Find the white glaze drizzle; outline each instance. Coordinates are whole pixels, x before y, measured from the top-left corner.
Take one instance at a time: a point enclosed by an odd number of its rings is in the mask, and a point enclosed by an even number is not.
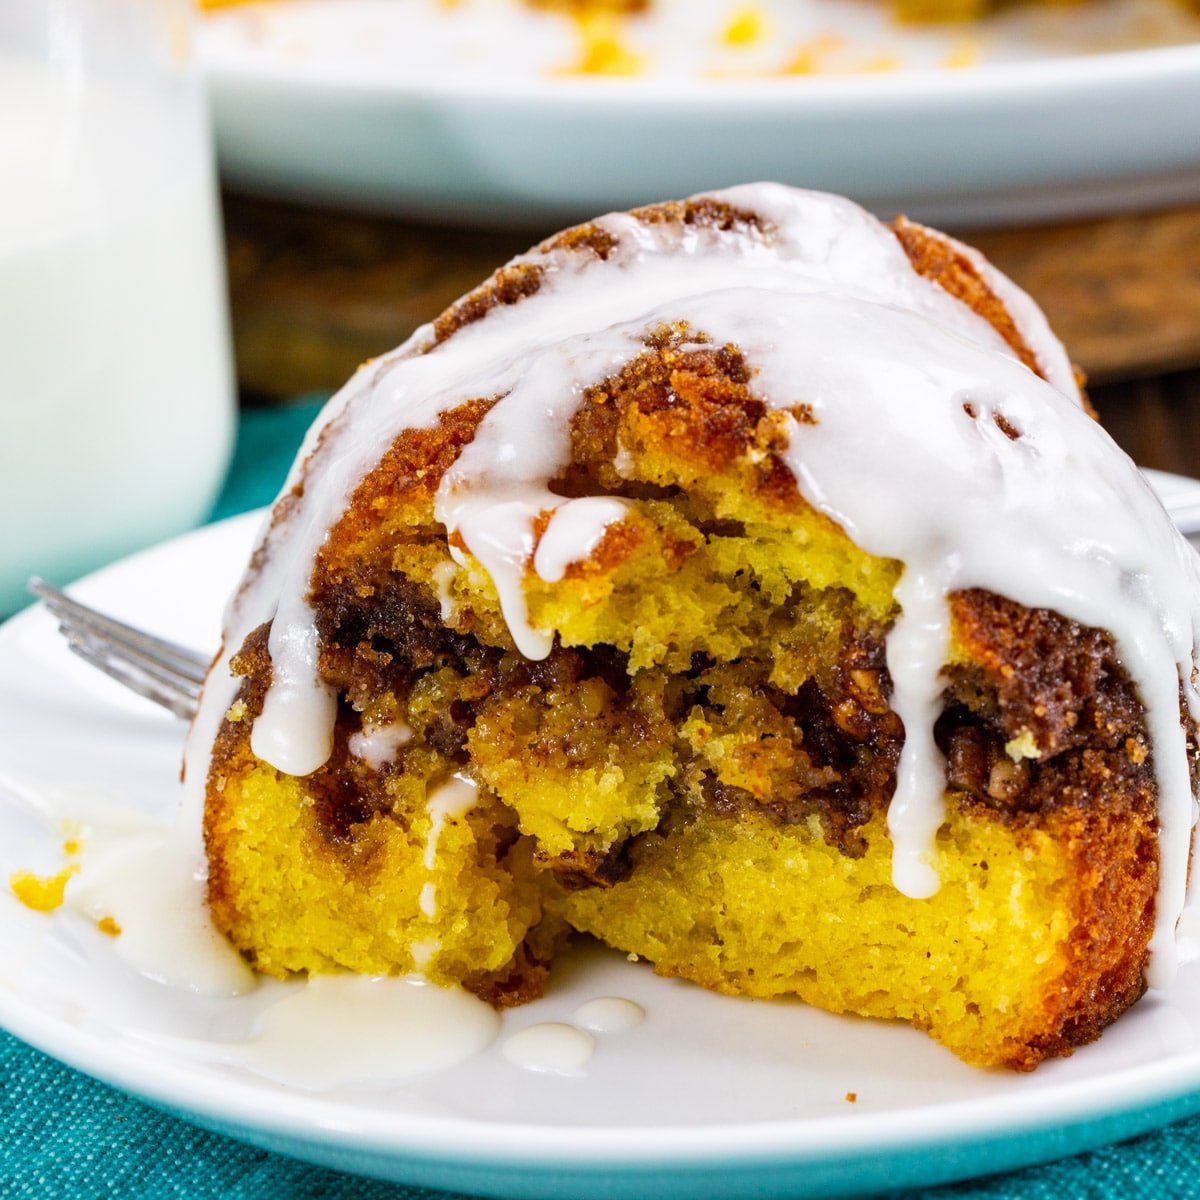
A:
[[[381,726],[367,725],[348,738],[348,750],[351,755],[358,758],[375,771],[394,761],[397,751],[411,740],[414,732],[407,723],[400,721]]]
[[[415,970],[419,973],[423,972],[441,948],[441,941],[437,938],[426,938],[413,941],[410,950]]]
[[[427,812],[430,822],[424,850],[424,866],[431,878],[423,885],[419,898],[419,909],[429,921],[437,916],[437,885],[435,876],[439,842],[447,820],[462,819],[478,801],[478,785],[466,774],[456,773],[448,781],[438,786],[427,798]],[[438,948],[435,943],[425,957],[425,963]]]
[[[461,989],[439,988],[418,977],[376,977],[341,974],[315,975],[280,989],[282,995],[259,1014],[248,1039],[237,1042],[207,1041],[131,1029],[124,1032],[133,1041],[189,1055],[197,1060],[226,1064],[291,1087],[318,1092],[348,1086],[392,1086],[444,1071],[476,1055],[494,1041],[500,1027],[500,1017],[489,1005]]]
[[[848,200],[755,184],[713,197],[759,215],[768,225],[718,234],[701,226],[649,225],[621,213],[596,222],[617,239],[606,260],[560,253],[528,255],[544,271],[538,291],[517,304],[497,307],[432,350],[431,328],[361,372],[332,400],[309,436],[291,481],[305,480],[303,496],[264,534],[258,564],[228,612],[224,655],[210,678],[189,748],[193,822],[198,829],[207,753],[235,686],[224,678],[229,657],[253,628],[269,619],[273,682],[255,728],[254,751],[285,772],[311,772],[328,752],[333,699],[316,674],[316,621],[305,600],[317,553],[357,486],[404,427],[430,427],[441,413],[472,397],[500,396],[439,486],[435,515],[491,576],[515,643],[531,659],[549,653],[554,630],[531,627],[523,588],[528,569],[538,569],[535,523],[571,507],[549,487],[569,458],[569,423],[587,388],[610,376],[641,350],[647,331],[680,320],[719,343],[735,343],[756,371],[752,390],[772,408],[809,404],[817,424],[792,427],[786,458],[804,498],[838,522],[864,549],[907,564],[897,595],[903,609],[887,644],[896,707],[907,727],[891,827],[898,888],[923,896],[932,890],[931,841],[942,819],[944,774],[931,738],[948,635],[947,590],[978,586],[1110,630],[1146,707],[1160,790],[1160,883],[1152,983],[1169,980],[1195,813],[1175,695],[1182,678],[1190,706],[1200,709],[1190,685],[1198,578],[1194,557],[1131,464],[1083,413],[1067,359],[1032,303],[989,267],[986,280],[1003,299],[1056,389],[1023,368],[990,324],[914,270],[892,233]],[[565,531],[545,553],[546,576],[585,556],[609,523],[569,518],[576,549]],[[1013,442],[992,419],[997,411],[1023,433]]]
[[[438,564],[434,567],[432,574],[434,584],[437,591],[439,606],[439,613],[442,621],[447,624],[454,618],[456,610],[456,604],[451,591],[451,585],[461,569],[458,564],[452,561],[446,561]]]
[[[932,236],[943,239],[968,261],[979,274],[989,288],[1001,301],[1019,330],[1023,340],[1034,355],[1041,372],[1049,382],[1066,395],[1078,395],[1078,387],[1073,366],[1063,345],[1054,334],[1045,315],[1031,296],[995,267],[976,249],[944,234],[909,221]]]
[[[158,829],[138,834],[128,832],[92,834],[86,838],[80,872],[67,883],[64,903],[95,921],[112,919],[120,930],[113,939],[117,955],[139,973],[165,985],[208,996],[233,996],[254,990],[258,978],[211,922],[205,900],[205,881],[173,830]]]
[[[254,722],[251,735],[251,748],[255,756],[288,774],[299,776],[311,774],[327,761],[333,747],[333,727],[336,714],[336,694],[330,686],[320,681],[318,673],[319,637],[307,605],[293,597],[280,600],[270,640],[274,680],[265,697],[261,713]]]
[[[117,956],[135,971],[158,982],[205,996],[238,996],[255,990],[259,979],[212,924],[205,900],[204,875],[193,848],[194,835],[178,823],[170,827],[124,807],[116,798],[91,788],[66,788],[46,782],[22,780],[0,773],[0,790],[7,799],[18,801],[51,830],[71,829],[70,839],[77,847],[76,873],[67,881],[63,906],[93,921],[114,920],[119,930],[112,940]]]
[[[579,1006],[572,1015],[572,1022],[582,1029],[601,1034],[623,1032],[640,1024],[645,1018],[645,1010],[636,1002],[620,997],[598,997]]]
[[[595,1040],[590,1033],[568,1024],[556,1022],[544,1022],[527,1027],[511,1035],[501,1043],[501,1052],[504,1058],[513,1064],[538,1073],[572,1076],[580,1075],[595,1051]]]
[[[469,1059],[493,1041],[501,1024],[493,1008],[461,989],[440,988],[416,977],[311,976],[302,987],[264,1011],[250,1043],[233,1049],[242,1063],[257,1073],[293,1086],[323,1088],[362,1082],[393,1083],[426,1076]]]
[[[533,571],[545,582],[560,582],[571,565],[587,560],[598,547],[610,525],[620,522],[628,514],[628,503],[618,498],[599,496],[578,498],[561,504],[556,508],[538,543],[533,560]]]
[[[892,708],[904,724],[905,738],[897,771],[896,787],[888,809],[887,824],[893,847],[892,880],[899,891],[914,898],[928,898],[936,893],[940,883],[932,857],[936,835],[944,819],[944,759],[933,738],[934,724],[940,713],[944,683],[939,673],[949,650],[949,626],[945,614],[945,573],[936,569],[929,572],[906,569],[894,591],[901,610],[887,639],[887,657],[893,680]]]

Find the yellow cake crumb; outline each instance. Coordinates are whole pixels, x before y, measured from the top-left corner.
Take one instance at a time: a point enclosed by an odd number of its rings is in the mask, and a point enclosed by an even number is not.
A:
[[[74,857],[82,852],[85,828],[80,822],[70,819],[64,819],[59,822],[59,832],[62,839],[62,851],[68,857]]]
[[[9,877],[10,888],[18,900],[27,907],[35,911],[49,913],[60,907],[63,901],[66,884],[79,870],[78,864],[69,864],[52,876],[40,876],[30,871],[18,870]]]
[[[1031,731],[1025,729],[1016,737],[1008,741],[1004,747],[1004,751],[1012,761],[1019,761],[1023,759],[1038,759],[1041,752],[1038,746],[1036,739]]]

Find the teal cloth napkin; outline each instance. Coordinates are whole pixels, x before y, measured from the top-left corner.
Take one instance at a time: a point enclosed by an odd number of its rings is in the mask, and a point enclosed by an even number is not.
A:
[[[200,1130],[74,1071],[0,1032],[0,1200],[52,1200],[56,1197],[133,1197],[250,1200],[416,1200],[447,1194],[359,1179],[285,1158]],[[1200,1195],[1200,1116],[1136,1140],[1041,1167],[948,1187],[907,1193],[916,1200],[1061,1200],[1065,1197],[1116,1200],[1132,1196],[1189,1197]],[[211,515],[217,520],[270,502],[280,486],[302,436],[319,406],[311,400],[281,409],[245,411],[241,418],[237,445],[227,484]]]

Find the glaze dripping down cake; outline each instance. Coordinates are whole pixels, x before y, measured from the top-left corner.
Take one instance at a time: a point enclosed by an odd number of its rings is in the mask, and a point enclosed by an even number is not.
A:
[[[211,912],[218,926],[261,972],[420,973],[505,1006],[540,995],[555,956],[578,930],[681,978],[738,996],[795,996],[832,1011],[908,1020],[970,1062],[1026,1069],[1093,1038],[1154,982],[1169,978],[1188,871],[1194,767],[1195,562],[1138,473],[1090,416],[1067,358],[1032,301],[965,246],[902,218],[889,227],[838,197],[760,184],[607,216],[560,234],[507,265],[397,350],[363,367],[317,420],[237,592],[189,745],[188,776],[203,798]]]

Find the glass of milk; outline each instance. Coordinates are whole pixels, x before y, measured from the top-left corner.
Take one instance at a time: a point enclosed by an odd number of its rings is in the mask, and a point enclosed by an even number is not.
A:
[[[26,578],[35,572],[59,584],[123,554],[189,528],[206,517],[227,466],[234,421],[234,393],[212,149],[201,81],[188,53],[188,0],[0,0],[0,616],[24,604]]]

